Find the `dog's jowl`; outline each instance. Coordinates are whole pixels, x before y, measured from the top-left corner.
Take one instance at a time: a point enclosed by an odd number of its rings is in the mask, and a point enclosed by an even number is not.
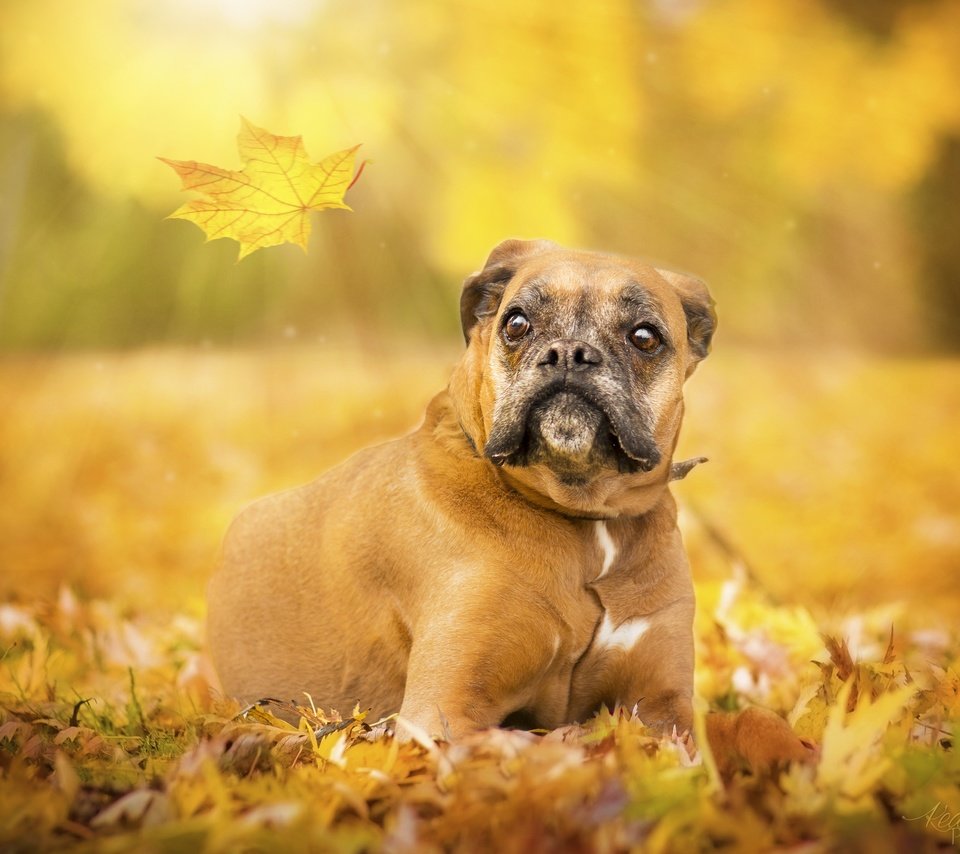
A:
[[[683,413],[682,384],[708,352],[716,320],[708,291],[701,281],[623,257],[567,250],[547,241],[507,241],[494,248],[483,269],[465,281],[460,305],[466,349],[447,387],[431,401],[423,425],[413,434],[359,453],[311,484],[258,501],[242,513],[228,532],[222,562],[209,587],[209,638],[225,692],[242,699],[311,697],[318,706],[348,711],[358,701],[375,715],[395,713],[432,734],[459,734],[518,718],[546,728],[584,719],[602,704],[638,705],[639,716],[651,726],[687,730],[691,723],[694,593],[668,484],[690,467],[672,460]]]

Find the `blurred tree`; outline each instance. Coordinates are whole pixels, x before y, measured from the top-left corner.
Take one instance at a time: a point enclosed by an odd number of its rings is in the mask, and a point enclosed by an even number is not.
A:
[[[870,0],[866,3],[861,0],[824,0],[824,4],[844,17],[848,18],[855,27],[866,32],[883,41],[890,40],[896,36],[897,28],[904,13],[908,8],[934,4],[938,0]]]
[[[16,349],[26,347],[129,347],[152,341],[198,341],[212,336],[228,342],[254,333],[269,297],[256,289],[264,279],[266,265],[255,263],[235,270],[236,284],[225,289],[218,284],[218,268],[229,267],[227,246],[217,245],[197,251],[185,232],[159,225],[166,212],[133,199],[103,196],[80,177],[65,158],[62,138],[45,114],[34,111],[0,116],[0,199],[0,346]]]
[[[929,310],[927,320],[935,335],[935,342],[945,349],[960,349],[960,214],[960,136],[950,136],[941,141],[939,155],[918,187],[913,199],[917,223],[918,243],[922,266],[921,283],[926,293]]]

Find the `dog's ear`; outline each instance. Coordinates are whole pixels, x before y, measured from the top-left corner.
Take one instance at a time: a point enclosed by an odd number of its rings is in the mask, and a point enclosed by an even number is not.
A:
[[[717,317],[714,306],[714,302],[705,283],[700,279],[687,274],[658,268],[657,272],[673,286],[679,295],[686,318],[688,339],[693,360],[688,371],[688,375],[692,372],[698,362],[709,354],[712,340],[717,324]]]
[[[556,247],[553,242],[546,240],[526,240],[510,239],[500,243],[491,252],[481,270],[464,280],[460,304],[461,321],[465,341],[469,343],[471,332],[478,322],[495,314],[507,285],[523,261],[529,257]]]

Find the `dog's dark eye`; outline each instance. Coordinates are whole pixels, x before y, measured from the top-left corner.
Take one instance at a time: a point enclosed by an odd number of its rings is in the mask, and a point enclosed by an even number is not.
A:
[[[505,336],[512,341],[516,341],[524,337],[531,330],[531,325],[528,319],[519,311],[514,311],[507,319],[503,328]]]
[[[658,331],[652,326],[648,324],[641,324],[634,329],[628,336],[631,343],[639,350],[645,353],[653,353],[657,351],[662,347],[663,341]]]

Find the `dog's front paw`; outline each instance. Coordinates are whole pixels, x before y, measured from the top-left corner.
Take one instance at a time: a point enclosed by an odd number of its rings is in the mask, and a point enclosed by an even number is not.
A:
[[[676,691],[670,691],[642,699],[633,707],[633,713],[648,727],[666,737],[671,737],[675,734],[688,735],[692,730],[693,719],[692,702],[686,694]]]

